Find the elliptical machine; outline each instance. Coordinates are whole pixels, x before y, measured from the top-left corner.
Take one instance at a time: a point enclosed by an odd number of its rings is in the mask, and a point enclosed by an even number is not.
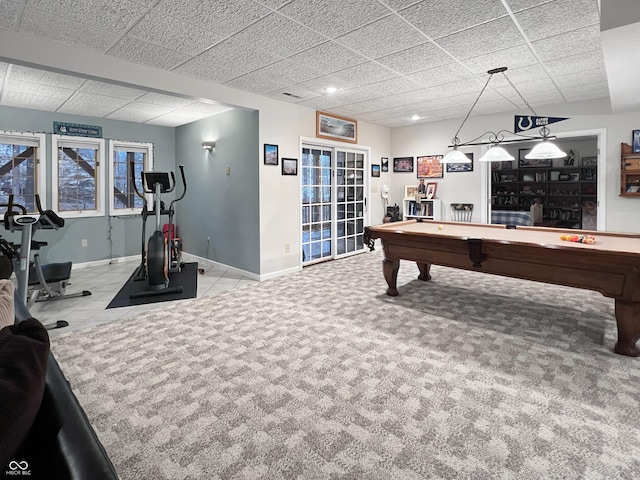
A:
[[[183,199],[186,194],[187,186],[183,165],[179,166],[183,187],[182,195],[171,201],[168,209],[163,208],[164,204],[161,200],[161,195],[175,191],[176,182],[174,172],[141,172],[143,192],[140,192],[135,182],[133,182],[136,194],[143,199],[142,220],[142,254],[141,263],[134,273],[134,281],[147,281],[149,289],[147,290],[130,294],[130,299],[174,293],[181,293],[183,289],[182,285],[170,286],[169,273],[179,271],[182,266],[179,254],[176,249],[174,234],[173,220],[175,213],[174,204]],[[156,217],[156,228],[146,243],[146,222],[148,217],[153,215]],[[161,218],[162,214],[169,217],[168,232],[166,238],[163,232]],[[154,202],[154,210],[148,210],[148,204],[145,194],[153,194]],[[132,163],[131,172],[134,167]]]

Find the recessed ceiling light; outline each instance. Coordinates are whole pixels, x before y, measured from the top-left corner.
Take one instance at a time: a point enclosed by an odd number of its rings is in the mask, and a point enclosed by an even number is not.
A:
[[[335,93],[338,89],[336,87],[330,86],[325,89],[325,91],[329,94]]]
[[[416,114],[415,114],[411,116],[411,120],[416,121],[420,119],[420,116]]]

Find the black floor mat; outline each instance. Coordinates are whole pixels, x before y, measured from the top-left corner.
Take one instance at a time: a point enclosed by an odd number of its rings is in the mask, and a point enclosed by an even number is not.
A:
[[[197,275],[198,271],[196,262],[185,263],[180,272],[174,272],[169,274],[170,287],[175,286],[182,285],[183,289],[182,293],[172,293],[131,299],[130,294],[138,292],[148,290],[148,285],[146,281],[133,281],[133,274],[112,300],[106,308],[115,308],[136,305],[177,300],[181,299],[194,298],[197,296]]]

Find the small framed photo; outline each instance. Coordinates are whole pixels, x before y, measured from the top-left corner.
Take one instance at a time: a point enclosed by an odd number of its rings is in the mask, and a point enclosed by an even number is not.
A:
[[[380,177],[380,165],[371,164],[371,176],[374,177]]]
[[[582,157],[582,166],[597,166],[597,157]]]
[[[471,161],[471,163],[446,163],[446,173],[455,172],[469,172],[473,171],[473,163],[474,153],[467,153],[465,154]]]
[[[640,130],[635,130],[633,131],[632,140],[632,144],[633,152],[636,153],[640,153]]]
[[[298,161],[297,159],[289,158],[282,158],[282,175],[297,175],[297,165]]]
[[[279,161],[278,150],[278,145],[264,144],[264,165],[278,165]]]
[[[437,183],[427,183],[426,188],[426,198],[428,199],[432,199],[436,197],[437,185]]]
[[[357,121],[349,118],[318,111],[316,113],[316,137],[353,143],[357,143]]]
[[[442,155],[430,155],[426,156],[421,156],[417,157],[417,178],[442,178],[444,173],[443,168],[441,161],[443,157]]]
[[[409,198],[414,198],[417,192],[418,188],[419,187],[415,186],[411,185],[412,186],[405,186],[405,194],[404,198],[408,199]]]
[[[386,157],[381,157],[381,171],[384,172],[388,172],[389,170],[389,159]]]
[[[414,157],[397,157],[393,159],[393,172],[402,173],[410,173],[414,171]]]

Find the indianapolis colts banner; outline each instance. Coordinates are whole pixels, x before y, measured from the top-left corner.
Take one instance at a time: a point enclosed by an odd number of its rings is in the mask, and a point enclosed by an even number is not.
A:
[[[542,127],[568,119],[563,117],[551,117],[529,116],[523,116],[515,115],[514,118],[514,133],[516,133],[528,130],[535,128]]]

